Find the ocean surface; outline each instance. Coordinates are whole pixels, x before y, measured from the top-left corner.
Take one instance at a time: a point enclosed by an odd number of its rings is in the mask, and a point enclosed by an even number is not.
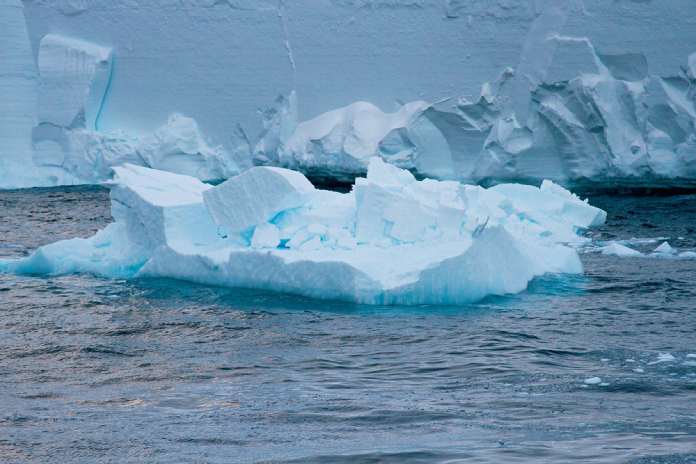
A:
[[[585,276],[551,276],[535,280],[526,293],[461,307],[371,307],[320,301],[273,293],[202,286],[171,280],[119,281],[81,275],[47,278],[0,275],[0,463],[208,463],[456,463],[525,463],[558,462],[605,463],[696,463],[696,260],[620,258],[585,252]],[[109,221],[108,193],[99,187],[0,192],[0,257],[19,257],[44,244],[63,238],[90,235]],[[696,250],[696,195],[667,196],[594,196],[590,202],[609,211],[608,225],[589,233],[597,246],[606,240],[640,238],[632,245],[650,251],[665,239],[681,250]]]

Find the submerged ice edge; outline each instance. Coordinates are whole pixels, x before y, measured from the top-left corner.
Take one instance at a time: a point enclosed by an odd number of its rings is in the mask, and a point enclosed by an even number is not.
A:
[[[604,223],[607,214],[548,180],[540,188],[510,183],[487,189],[451,181],[416,180],[412,174],[373,157],[366,178],[359,178],[351,192],[344,194],[316,189],[301,173],[281,168],[254,167],[214,187],[190,177],[128,164],[114,169],[117,174],[111,193],[113,223],[88,239],[70,239],[41,247],[27,258],[0,262],[0,271],[24,274],[52,275],[83,272],[118,278],[168,277],[224,286],[266,289],[312,297],[370,304],[465,304],[490,296],[522,292],[533,278],[547,273],[582,273],[582,267],[576,250],[567,244],[587,241],[577,232]]]

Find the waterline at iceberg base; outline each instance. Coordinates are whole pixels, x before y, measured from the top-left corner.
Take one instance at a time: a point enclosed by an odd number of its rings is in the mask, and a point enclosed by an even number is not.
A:
[[[581,274],[582,266],[575,248],[588,240],[579,235],[580,230],[604,223],[607,214],[548,180],[538,187],[507,183],[487,189],[452,181],[416,180],[412,174],[374,158],[369,163],[367,178],[358,178],[351,193],[318,190],[299,172],[273,167],[255,167],[214,187],[195,178],[128,164],[116,168],[111,191],[111,206],[114,222],[90,238],[65,240],[41,247],[27,258],[0,261],[1,273],[52,275],[90,273],[113,278],[168,277],[223,286],[265,289],[313,297],[371,304],[461,304],[477,301],[487,296],[522,292],[533,278],[549,273]]]

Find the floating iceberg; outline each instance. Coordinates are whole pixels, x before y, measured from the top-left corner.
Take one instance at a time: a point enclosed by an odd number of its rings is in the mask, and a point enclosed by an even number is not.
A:
[[[549,181],[539,188],[521,185],[502,185],[489,189],[450,181],[416,180],[411,173],[372,157],[366,178],[358,178],[352,191],[346,194],[315,189],[301,173],[281,168],[255,167],[214,187],[190,177],[128,164],[114,168],[116,175],[111,191],[113,223],[90,238],[62,241],[39,248],[28,258],[0,262],[0,271],[28,274],[60,274],[82,272],[125,278],[159,276],[225,286],[258,288],[321,298],[372,304],[460,304],[524,290],[532,278],[547,273],[582,273],[578,252],[568,243],[584,243],[579,230],[603,223],[607,214]]]

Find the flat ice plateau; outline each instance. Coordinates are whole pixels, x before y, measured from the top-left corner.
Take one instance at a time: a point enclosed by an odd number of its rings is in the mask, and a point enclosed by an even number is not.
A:
[[[694,186],[696,180],[696,3],[691,0],[650,1],[614,0],[308,0],[287,2],[274,0],[159,0],[116,2],[109,0],[0,0],[0,103],[0,189],[100,182],[111,178],[111,167],[128,163],[190,175],[203,180],[225,179],[256,164],[282,166],[329,179],[350,180],[365,173],[373,156],[426,177],[489,184],[516,181],[538,183],[545,178],[564,185]]]
[[[450,181],[416,180],[412,174],[374,157],[369,162],[367,178],[359,178],[349,194],[316,189],[300,172],[274,167],[254,167],[215,187],[191,177],[128,164],[116,168],[111,193],[113,223],[90,238],[65,240],[42,247],[25,259],[0,261],[0,272],[48,275],[88,273],[117,278],[168,277],[215,285],[265,289],[320,298],[371,304],[459,304],[477,301],[487,296],[522,292],[533,278],[548,273],[582,273],[582,266],[575,247],[587,241],[577,232],[604,223],[607,214],[548,180],[539,187],[505,183],[489,189]]]

